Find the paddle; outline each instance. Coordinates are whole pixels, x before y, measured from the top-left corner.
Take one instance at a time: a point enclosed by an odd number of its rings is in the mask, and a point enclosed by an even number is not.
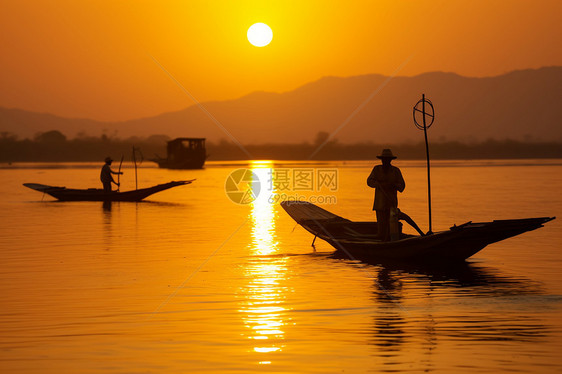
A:
[[[403,220],[405,221],[418,232],[421,236],[425,236],[424,232],[420,229],[418,225],[413,221],[413,219],[406,214],[400,211],[400,209],[396,208],[398,212],[398,220]]]
[[[120,179],[122,163],[123,163],[124,155],[122,155],[119,166],[118,171],[118,179],[117,186],[118,184],[117,192],[121,191],[120,190]]]

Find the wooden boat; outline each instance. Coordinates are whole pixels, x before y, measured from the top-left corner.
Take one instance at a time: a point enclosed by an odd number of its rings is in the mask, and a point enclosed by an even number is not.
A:
[[[185,181],[175,181],[146,188],[121,192],[117,191],[113,191],[108,193],[101,189],[72,189],[64,187],[58,187],[33,183],[24,183],[23,185],[34,190],[47,194],[61,201],[127,201],[131,202],[140,201],[153,194],[162,191],[178,186],[192,183],[195,180],[187,180]]]
[[[205,161],[207,157],[205,145],[205,138],[177,138],[167,143],[167,157],[163,158],[157,155],[156,159],[151,159],[151,161],[156,162],[160,168],[175,169],[199,169],[203,168]]]
[[[349,258],[360,258],[383,259],[398,261],[462,261],[473,255],[488,245],[541,227],[556,217],[547,217],[506,220],[495,220],[491,222],[476,223],[470,222],[457,226],[453,226],[448,230],[421,236],[400,233],[400,239],[393,241],[380,241],[377,237],[377,222],[354,222],[336,215],[308,202],[282,202],[281,205],[294,220],[308,231],[317,237],[326,241],[338,251],[343,253]]]

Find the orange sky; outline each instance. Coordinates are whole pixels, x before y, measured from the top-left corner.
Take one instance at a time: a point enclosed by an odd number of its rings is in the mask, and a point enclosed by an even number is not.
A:
[[[103,120],[123,120],[154,115],[187,107],[194,103],[154,61],[153,56],[199,101],[233,99],[257,90],[283,92],[328,75],[347,76],[373,73],[406,75],[410,76],[429,71],[449,71],[470,76],[491,76],[513,70],[562,64],[562,0],[441,0],[303,1],[116,1],[0,0],[0,106]],[[272,44],[260,49],[250,45],[246,38],[247,28],[256,21],[270,24],[274,34]]]

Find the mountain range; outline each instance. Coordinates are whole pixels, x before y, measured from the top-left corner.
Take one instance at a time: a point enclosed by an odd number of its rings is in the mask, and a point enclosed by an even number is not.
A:
[[[175,137],[205,137],[211,140],[232,140],[231,135],[243,144],[262,143],[296,143],[314,141],[319,132],[334,133],[334,140],[344,143],[373,141],[379,143],[400,143],[423,140],[423,135],[413,124],[412,109],[423,93],[432,101],[435,108],[435,121],[427,133],[434,140],[452,140],[470,142],[492,139],[501,140],[553,141],[562,142],[562,121],[558,112],[562,99],[562,67],[545,67],[538,69],[520,70],[493,77],[477,78],[442,72],[427,73],[412,77],[389,77],[375,74],[350,77],[326,77],[285,93],[255,92],[237,99],[225,101],[212,101],[151,117],[120,122],[103,122],[86,119],[65,118],[54,115],[9,108],[0,108],[0,132],[12,133],[21,138],[31,138],[38,133],[56,129],[70,138],[83,134],[98,136],[103,133],[121,138],[142,137],[159,134]]]

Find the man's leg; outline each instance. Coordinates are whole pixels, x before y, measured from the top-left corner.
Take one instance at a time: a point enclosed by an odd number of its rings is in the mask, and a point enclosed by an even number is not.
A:
[[[378,235],[380,239],[384,241],[388,241],[390,238],[390,228],[389,224],[390,214],[390,210],[376,210],[377,223],[378,227]]]

